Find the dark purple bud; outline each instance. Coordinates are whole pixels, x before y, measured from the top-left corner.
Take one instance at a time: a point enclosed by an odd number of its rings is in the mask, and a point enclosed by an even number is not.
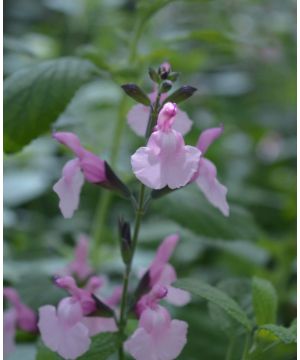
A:
[[[170,80],[164,80],[161,85],[160,88],[160,92],[163,93],[167,92],[172,88],[173,84]]]
[[[151,101],[148,97],[143,91],[142,89],[135,84],[125,84],[121,86],[126,93],[128,95],[136,101],[146,106],[150,106],[151,105]]]
[[[171,71],[171,65],[167,62],[162,63],[159,67],[158,72],[158,75],[159,73],[161,79],[163,80],[167,79],[169,74]]]
[[[131,259],[132,249],[132,242],[131,237],[130,224],[127,222],[123,220],[125,219],[120,218],[119,221],[119,230],[120,246],[122,258],[125,264],[129,263]]]

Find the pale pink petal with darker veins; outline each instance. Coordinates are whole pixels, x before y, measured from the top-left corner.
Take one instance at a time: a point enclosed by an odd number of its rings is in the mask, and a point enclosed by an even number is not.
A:
[[[74,159],[67,162],[63,169],[61,178],[53,187],[53,189],[57,194],[59,198],[59,206],[62,213],[65,218],[70,218],[73,216],[74,212],[79,206],[80,194],[84,181],[84,177],[81,171],[79,159]]]

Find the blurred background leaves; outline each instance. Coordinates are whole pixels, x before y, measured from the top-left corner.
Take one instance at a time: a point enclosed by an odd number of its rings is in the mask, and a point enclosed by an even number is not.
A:
[[[44,61],[70,56],[88,60],[98,68],[99,74],[78,91],[53,125],[53,129],[74,131],[81,137],[82,143],[105,159],[110,159],[113,151],[115,129],[118,117],[122,134],[116,167],[121,177],[134,186],[130,165],[130,154],[143,143],[124,125],[126,113],[134,101],[123,101],[120,85],[126,82],[136,82],[148,92],[153,88],[146,74],[149,66],[157,66],[167,59],[181,75],[180,84],[198,87],[198,92],[182,106],[194,122],[193,128],[186,138],[187,143],[194,144],[203,129],[224,123],[225,133],[210,149],[207,156],[218,166],[218,176],[227,187],[231,212],[230,218],[225,218],[209,205],[194,185],[156,201],[146,215],[135,265],[136,270],[149,264],[155,248],[164,236],[177,231],[181,236],[181,243],[173,259],[180,277],[196,277],[227,290],[229,280],[246,290],[245,297],[235,297],[233,290],[228,290],[242,308],[247,310],[247,288],[250,292],[249,278],[256,276],[271,280],[278,294],[278,324],[288,327],[296,315],[296,119],[296,55],[296,1],[267,0],[263,2],[252,0],[201,0],[175,1],[165,0],[145,1],[123,0],[22,0],[11,0],[4,3],[4,73],[5,79],[24,68],[37,66]],[[50,139],[50,125],[47,133],[34,141],[18,153],[4,156],[4,281],[18,287],[25,302],[36,308],[43,303],[55,303],[61,295],[52,288],[50,277],[72,257],[74,241],[80,232],[92,233],[99,221],[96,210],[103,199],[103,191],[89,185],[84,186],[80,208],[72,220],[64,220],[58,210],[58,199],[50,188],[58,178],[63,164],[72,155]],[[180,359],[197,360],[199,354],[205,359],[223,359],[229,342],[214,321],[217,309],[202,302],[196,302],[175,312],[177,316],[189,322],[190,327],[188,343]],[[131,221],[133,214],[127,203],[114,196],[110,203],[105,225],[101,230],[98,270],[107,272],[115,282],[120,280],[122,268],[117,247],[117,221],[119,214],[124,214]],[[271,348],[269,358],[287,360],[295,358],[294,348],[290,352]],[[19,123],[26,128],[25,115],[20,109]],[[256,349],[252,359],[263,359],[260,351]],[[259,342],[265,342],[270,335],[264,333]],[[13,104],[5,109],[11,116]]]

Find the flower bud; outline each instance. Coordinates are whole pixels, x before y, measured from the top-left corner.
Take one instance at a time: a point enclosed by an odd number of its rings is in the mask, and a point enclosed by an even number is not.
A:
[[[120,218],[119,221],[119,227],[120,245],[122,258],[124,263],[127,264],[130,262],[132,249],[131,233],[130,228],[130,224],[127,222],[123,220],[125,219]]]
[[[158,83],[160,83],[160,78],[157,72],[152,67],[151,66],[148,71],[149,75],[149,76],[153,82]]]
[[[125,84],[121,86],[126,93],[128,95],[135,100],[140,103],[146,106],[150,106],[151,105],[151,101],[148,97],[143,91],[142,89],[135,84]]]
[[[171,89],[173,85],[172,81],[168,80],[164,80],[161,85],[160,88],[161,93],[163,93],[167,92]]]
[[[171,70],[171,65],[167,62],[162,63],[159,67],[158,72],[158,75],[159,73],[161,79],[163,80],[167,79],[169,74]]]

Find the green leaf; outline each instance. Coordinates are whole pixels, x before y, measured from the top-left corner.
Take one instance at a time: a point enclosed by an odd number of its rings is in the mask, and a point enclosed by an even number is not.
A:
[[[183,279],[176,282],[176,286],[183,289],[188,291],[197,296],[205,299],[220,307],[229,315],[238,322],[243,325],[246,329],[251,330],[252,326],[246,314],[238,304],[230,297],[222,291],[206,283],[199,280],[193,279]]]
[[[276,319],[278,301],[276,292],[272,284],[267,280],[255,277],[253,279],[252,286],[253,304],[255,315],[257,325],[262,325],[270,323],[275,323]]]
[[[90,349],[84,354],[77,359],[80,360],[105,360],[114,353],[116,352],[118,347],[120,343],[120,339],[117,334],[107,333],[102,333],[92,338],[92,343]],[[35,360],[59,360],[63,359],[63,358],[43,345],[41,341],[38,346],[38,351]]]
[[[258,332],[261,335],[265,333],[270,333],[277,338],[282,342],[285,344],[296,343],[297,339],[297,329],[296,324],[291,325],[289,328],[273,324],[267,324],[259,327]]]
[[[4,150],[9,153],[16,152],[20,150],[31,141],[40,135],[49,131],[50,126],[66,108],[78,89],[84,84],[90,81],[99,73],[96,67],[88,61],[70,57],[47,61],[18,71],[5,80],[4,85]]]

